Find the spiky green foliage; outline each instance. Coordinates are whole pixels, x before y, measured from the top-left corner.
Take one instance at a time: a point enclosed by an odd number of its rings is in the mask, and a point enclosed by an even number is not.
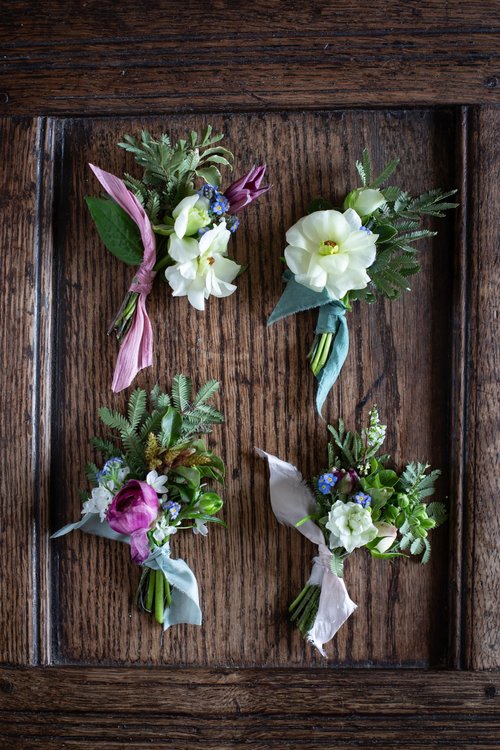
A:
[[[420,271],[421,266],[417,258],[414,244],[420,240],[434,236],[436,232],[420,227],[424,216],[444,217],[447,210],[454,208],[459,204],[445,200],[458,191],[454,190],[444,192],[439,189],[430,190],[414,198],[397,186],[389,186],[381,191],[387,203],[375,211],[365,222],[365,226],[378,236],[376,260],[368,270],[371,281],[369,285],[361,290],[354,290],[349,293],[349,300],[362,299],[368,302],[375,302],[378,294],[391,299],[397,299],[402,292],[410,290],[409,278]],[[393,173],[399,164],[399,159],[391,160],[378,177],[372,178],[373,170],[368,150],[364,149],[361,162],[355,162],[364,188],[379,189]]]
[[[212,128],[209,124],[200,136],[193,130],[187,138],[172,144],[168,135],[164,134],[157,140],[146,130],[142,130],[139,141],[132,135],[125,135],[123,141],[117,145],[134,155],[135,160],[144,170],[142,180],[125,174],[125,182],[144,207],[153,225],[161,223],[163,214],[170,213],[183,197],[194,192],[194,180],[199,177],[209,184],[220,185],[221,176],[218,167],[222,165],[232,169],[233,155],[229,150],[219,145],[224,136],[220,134],[212,135]]]

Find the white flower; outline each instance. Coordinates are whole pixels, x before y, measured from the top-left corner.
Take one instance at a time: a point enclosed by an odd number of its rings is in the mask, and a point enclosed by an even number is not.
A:
[[[369,216],[386,203],[386,199],[380,190],[369,188],[358,188],[350,192],[344,201],[344,207],[354,209],[361,217],[365,217]]]
[[[171,536],[177,533],[177,527],[169,525],[168,520],[165,515],[161,515],[158,519],[155,527],[153,531],[152,535],[156,542],[161,543],[167,536]]]
[[[330,532],[330,549],[344,547],[349,554],[355,549],[365,545],[377,537],[378,533],[377,529],[372,522],[371,513],[360,505],[353,502],[342,503],[339,499],[332,507],[329,513],[326,527]]]
[[[175,208],[172,213],[173,218],[175,219],[174,228],[175,235],[181,239],[186,235],[193,235],[201,228],[207,226],[211,220],[208,213],[209,201],[207,198],[194,194],[183,199]]]
[[[105,521],[106,511],[113,498],[113,493],[105,487],[101,486],[93,489],[90,498],[83,503],[82,514],[95,513],[99,513],[101,521]]]
[[[191,527],[193,528],[193,533],[196,535],[201,535],[206,536],[208,533],[208,529],[206,525],[201,520],[197,519],[195,519],[195,526]]]
[[[147,484],[151,486],[159,495],[163,495],[168,493],[168,488],[165,486],[169,478],[165,475],[158,475],[158,472],[156,470],[152,470],[147,474],[146,479]]]
[[[334,210],[317,211],[301,219],[287,231],[286,239],[289,244],[285,250],[286,261],[297,282],[314,291],[320,292],[326,289],[333,299],[341,299],[351,290],[364,288],[370,280],[366,270],[374,262],[376,255],[376,242],[378,236],[363,228],[359,215],[353,209],[348,209],[344,213]]]
[[[175,234],[170,237],[169,244],[169,254],[176,263],[166,269],[165,275],[173,291],[173,296],[188,296],[189,301],[197,310],[204,310],[204,302],[211,294],[217,297],[227,297],[236,290],[236,286],[231,283],[240,271],[240,266],[226,257],[227,251],[227,246],[231,233],[226,227],[226,221],[222,222],[201,236],[199,241],[193,238],[180,238]]]

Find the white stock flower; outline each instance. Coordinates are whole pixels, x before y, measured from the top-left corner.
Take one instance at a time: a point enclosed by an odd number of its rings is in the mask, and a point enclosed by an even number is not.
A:
[[[231,283],[240,271],[240,266],[226,257],[228,243],[231,233],[226,227],[226,221],[222,222],[206,232],[197,240],[193,238],[180,238],[175,234],[170,237],[169,246],[169,254],[176,263],[166,269],[165,275],[173,291],[173,296],[187,296],[192,306],[199,310],[204,310],[204,302],[211,294],[217,297],[227,297],[236,290],[236,286]]]
[[[287,231],[286,238],[288,245],[285,250],[286,261],[297,282],[314,291],[321,292],[326,289],[332,298],[341,300],[351,290],[364,288],[370,280],[366,270],[374,262],[376,255],[376,242],[378,236],[363,228],[359,215],[353,209],[348,209],[343,213],[332,209],[315,212],[301,219]]]
[[[166,475],[158,475],[158,472],[156,470],[152,470],[147,474],[146,479],[147,484],[151,486],[159,495],[167,494],[168,492],[166,485],[168,478]]]
[[[329,513],[326,527],[330,532],[330,549],[344,547],[349,554],[355,549],[365,545],[377,537],[378,533],[377,529],[372,522],[371,513],[360,505],[350,501],[346,503],[338,500],[332,507]]]
[[[175,208],[172,213],[174,220],[174,231],[176,236],[181,239],[186,235],[193,235],[201,228],[207,226],[211,220],[208,212],[209,202],[207,198],[194,194],[183,199]]]
[[[101,486],[93,489],[90,498],[83,503],[82,512],[83,515],[90,513],[99,513],[101,522],[105,520],[106,511],[113,498],[113,493],[105,487]]]

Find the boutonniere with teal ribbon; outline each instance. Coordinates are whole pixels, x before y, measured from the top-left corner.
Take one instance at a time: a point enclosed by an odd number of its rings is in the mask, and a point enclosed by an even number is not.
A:
[[[82,519],[61,529],[52,536],[59,537],[78,529],[88,533],[129,544],[132,561],[143,568],[137,595],[138,608],[151,613],[164,629],[179,623],[200,625],[202,621],[197,581],[193,572],[184,560],[171,557],[171,540],[180,530],[191,530],[194,535],[206,535],[208,523],[226,524],[217,516],[224,503],[217,493],[207,488],[206,481],[224,482],[224,462],[211,451],[200,436],[211,431],[211,426],[223,421],[223,415],[207,402],[220,386],[216,380],[208,381],[193,398],[190,378],[179,375],[174,378],[171,395],[162,392],[156,386],[149,396],[150,409],[147,408],[147,393],[139,388],[131,394],[126,415],[104,408],[100,409],[101,420],[112,433],[111,439],[94,438],[92,443],[102,458],[100,465],[87,465],[87,475],[92,487],[91,493],[82,492]]]
[[[424,216],[443,217],[448,209],[455,208],[458,204],[446,201],[456,190],[445,192],[437,188],[413,198],[400,187],[391,186],[380,189],[397,167],[399,159],[392,160],[377,178],[373,177],[369,154],[365,148],[362,161],[355,164],[363,185],[351,191],[345,199],[342,209],[337,209],[327,200],[320,198],[310,203],[309,212],[286,232],[287,245],[284,255],[288,269],[284,275],[286,287],[281,298],[269,318],[268,326],[289,315],[311,309],[320,308],[313,345],[308,355],[312,370],[318,382],[316,405],[320,415],[325,400],[339,375],[348,353],[349,341],[346,313],[351,311],[353,301],[375,302],[380,295],[392,300],[409,290],[408,278],[420,270],[414,243],[421,239],[433,236],[437,233],[421,227]]]

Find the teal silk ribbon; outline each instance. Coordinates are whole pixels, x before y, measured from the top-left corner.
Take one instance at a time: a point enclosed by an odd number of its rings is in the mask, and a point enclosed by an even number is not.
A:
[[[199,605],[198,581],[184,559],[171,559],[169,544],[165,544],[150,554],[142,565],[153,570],[161,570],[172,587],[172,595],[170,607],[165,608],[163,625],[165,630],[173,625],[183,623],[195,625],[202,625],[202,614]],[[53,534],[51,538],[57,538],[78,529],[94,535],[130,544],[129,537],[115,532],[105,521],[101,522],[98,515],[92,513],[86,515],[76,523],[68,524]]]
[[[347,322],[345,317],[346,307],[341,301],[332,299],[326,290],[322,292],[315,292],[296,282],[294,276],[290,271],[286,271],[283,278],[288,282],[278,303],[268,319],[268,326],[289,315],[315,308],[320,308],[317,326],[315,332],[317,336],[323,333],[333,333],[333,338],[329,356],[327,361],[317,376],[318,386],[316,398],[316,407],[320,417],[325,399],[338,377],[347,356],[349,347],[349,338]]]

